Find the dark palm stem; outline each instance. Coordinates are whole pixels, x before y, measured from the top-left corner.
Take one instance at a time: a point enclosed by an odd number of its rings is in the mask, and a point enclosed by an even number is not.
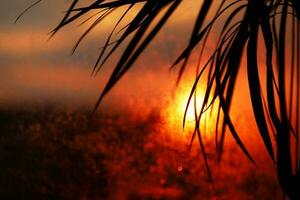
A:
[[[285,46],[287,13],[287,3],[285,0],[283,5],[280,26],[279,38],[278,65],[279,70],[278,74],[279,90],[279,102],[281,121],[279,128],[277,131],[277,171],[280,184],[286,194],[293,200],[299,199],[299,194],[298,185],[299,181],[296,176],[293,176],[292,171],[290,145],[290,129],[286,106],[285,85]]]

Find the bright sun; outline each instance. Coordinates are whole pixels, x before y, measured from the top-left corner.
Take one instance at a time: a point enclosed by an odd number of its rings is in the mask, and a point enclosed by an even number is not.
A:
[[[195,121],[195,116],[197,115],[198,117],[199,113],[199,109],[200,110],[203,103],[203,96],[200,94],[198,94],[195,103],[194,97],[192,98],[187,110],[186,115],[186,121],[187,123]],[[182,93],[179,93],[177,98],[176,101],[178,101],[177,113],[183,117],[185,112],[188,101],[189,93],[187,94],[183,93],[185,92],[180,92]],[[196,111],[195,109],[196,107]]]
[[[165,118],[168,126],[172,133],[172,137],[179,135],[174,132],[180,133],[181,139],[185,138],[185,139],[189,140],[192,132],[193,132],[195,125],[195,105],[196,109],[197,115],[199,115],[201,107],[203,103],[204,95],[204,90],[202,90],[199,87],[197,90],[196,104],[193,96],[192,98],[187,111],[186,116],[185,126],[183,131],[183,119],[188,100],[190,94],[191,86],[187,84],[183,84],[178,88],[177,88],[175,93],[169,103],[165,112]],[[202,133],[206,136],[212,136],[214,131],[215,126],[213,124],[214,120],[215,122],[216,111],[210,112],[209,110],[204,113],[201,120],[200,127],[204,132]]]

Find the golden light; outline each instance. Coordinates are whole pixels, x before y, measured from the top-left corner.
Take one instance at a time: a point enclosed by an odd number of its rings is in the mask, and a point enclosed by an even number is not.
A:
[[[183,129],[183,120],[190,93],[193,84],[185,83],[187,84],[182,84],[177,88],[172,97],[169,101],[168,105],[163,114],[165,121],[165,125],[169,131],[172,138],[176,140],[180,140],[185,142],[189,142],[195,127],[196,118],[199,114],[203,103],[204,95],[204,89],[198,87],[196,93],[196,99],[193,95],[187,109],[186,116],[185,125]],[[211,138],[215,130],[214,122],[216,121],[216,111],[214,110],[211,112],[209,108],[202,116],[200,124],[200,129],[202,130],[203,136],[207,138]]]
[[[188,99],[190,94],[185,91],[181,91],[183,92],[179,92],[178,96],[176,99],[178,105],[176,111],[181,118],[185,117],[184,116],[185,111],[187,108],[186,115],[186,124],[194,123],[196,118],[199,114],[203,103],[203,94],[202,94],[198,92],[195,100],[194,95],[192,98],[189,104],[188,103]]]

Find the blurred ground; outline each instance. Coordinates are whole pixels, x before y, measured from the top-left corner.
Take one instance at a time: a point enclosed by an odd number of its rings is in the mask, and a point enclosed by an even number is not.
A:
[[[259,158],[257,162],[262,164],[255,166],[250,163],[235,145],[227,145],[221,163],[216,162],[215,148],[212,141],[206,140],[207,151],[214,179],[214,186],[209,182],[201,155],[196,143],[192,154],[185,151],[180,144],[167,137],[161,137],[167,130],[161,128],[162,119],[159,111],[154,111],[145,117],[131,116],[129,112],[119,113],[99,113],[90,119],[89,111],[82,109],[72,109],[61,106],[52,106],[28,106],[16,108],[1,108],[0,121],[0,199],[73,199],[186,199],[282,199],[282,193],[277,183],[274,171],[270,164],[264,164],[264,160]]]

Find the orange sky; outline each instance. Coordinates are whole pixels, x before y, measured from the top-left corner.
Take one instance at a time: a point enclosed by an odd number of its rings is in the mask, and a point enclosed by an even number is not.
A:
[[[102,88],[117,59],[116,54],[97,77],[90,77],[91,70],[101,47],[116,17],[112,16],[95,29],[79,47],[78,51],[71,57],[70,53],[73,46],[88,25],[78,27],[79,21],[66,28],[49,41],[47,33],[58,23],[62,16],[61,11],[65,10],[68,3],[57,1],[45,1],[24,15],[17,24],[13,24],[15,17],[31,2],[13,0],[8,2],[4,1],[1,7],[1,15],[6,16],[1,18],[0,45],[1,82],[0,99],[1,104],[5,104],[45,102],[55,102],[84,105],[92,109]],[[176,97],[181,96],[176,94],[175,85],[177,70],[170,71],[169,67],[179,54],[189,38],[189,32],[194,24],[193,20],[197,13],[197,2],[184,1],[183,5],[156,38],[136,63],[133,68],[119,83],[105,99],[100,109],[104,109],[108,106],[121,110],[143,110],[160,109],[173,101],[176,105]],[[246,113],[250,111],[248,106],[250,102],[248,93],[237,96],[234,100],[237,109],[233,111],[238,121]],[[183,93],[188,95],[194,75],[194,68],[198,54],[193,54],[187,72],[182,81]],[[240,78],[241,83],[237,89],[241,91],[247,91],[247,85],[244,81],[245,75],[242,70]],[[208,43],[204,59],[208,57],[215,41],[211,38]],[[241,95],[246,100],[240,100]],[[185,101],[179,104],[184,105]],[[181,120],[182,115],[178,118]]]
[[[88,25],[78,27],[79,21],[66,28],[49,41],[47,33],[57,24],[63,15],[62,11],[66,9],[68,2],[54,1],[44,1],[21,18],[17,24],[13,24],[14,18],[31,2],[25,1],[12,0],[2,2],[0,21],[1,25],[0,38],[0,72],[1,76],[0,103],[4,105],[6,104],[44,102],[56,102],[86,105],[92,109],[103,86],[116,61],[117,55],[113,56],[111,60],[97,77],[90,77],[91,70],[101,47],[116,17],[111,16],[90,34],[73,56],[69,55],[73,46]],[[163,107],[176,97],[175,82],[177,70],[169,71],[169,66],[177,57],[189,38],[189,32],[192,28],[197,11],[196,1],[185,1],[182,6],[162,31],[135,64],[133,68],[119,83],[105,99],[100,110],[119,103],[122,98],[121,105],[117,105],[118,109],[129,110],[134,107],[138,110],[142,110]],[[236,105],[234,111],[236,120],[245,120],[240,117],[250,118],[243,113],[252,113],[249,107],[250,100],[247,92],[238,93],[232,104]],[[182,85],[188,85],[183,93],[187,94],[193,78],[193,72],[198,54],[194,54],[189,64],[189,69],[182,81]],[[239,79],[240,83],[237,87],[237,91],[247,91],[248,86],[245,81],[245,74],[242,69]],[[210,38],[204,59],[208,57],[215,41]]]
[[[90,104],[92,99],[97,97],[111,69],[111,67],[116,61],[116,56],[108,63],[100,75],[95,78],[90,77],[91,70],[99,52],[99,47],[101,47],[116,17],[112,16],[106,20],[96,28],[82,44],[74,55],[70,57],[70,53],[74,44],[81,34],[86,28],[88,24],[80,27],[76,26],[81,22],[76,22],[59,33],[52,39],[47,42],[48,34],[60,20],[64,10],[68,7],[68,2],[53,1],[44,1],[24,15],[17,24],[13,24],[14,20],[18,15],[31,2],[27,1],[21,2],[17,0],[2,2],[1,8],[0,44],[1,85],[0,102],[4,103],[24,99],[27,101],[36,100],[36,98],[47,99],[63,100],[67,97],[82,100],[86,98]],[[191,26],[187,27],[186,25],[197,12],[190,12],[184,13],[180,11],[180,17],[172,19],[165,30],[161,32],[154,43],[136,64],[132,73],[145,73],[149,74],[154,73],[151,78],[159,80],[152,83],[158,82],[171,76],[169,83],[176,75],[170,75],[168,68],[183,47],[188,38],[186,36]],[[120,88],[136,82],[135,75],[131,75],[129,79],[120,83]],[[183,4],[183,9],[193,9],[193,4]],[[158,88],[155,84],[148,85],[148,87]]]

